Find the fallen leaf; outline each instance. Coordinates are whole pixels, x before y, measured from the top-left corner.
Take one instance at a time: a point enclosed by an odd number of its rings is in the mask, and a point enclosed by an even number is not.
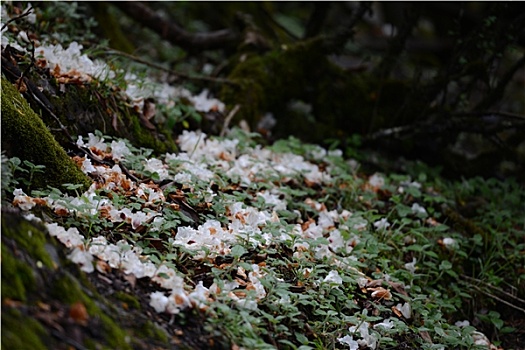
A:
[[[392,299],[392,295],[389,290],[386,289],[382,287],[378,287],[376,288],[368,288],[366,289],[370,292],[371,290],[372,292],[371,296],[374,298],[387,300],[391,300]]]
[[[89,318],[86,308],[83,303],[79,302],[77,302],[70,306],[69,315],[76,323],[86,326]]]

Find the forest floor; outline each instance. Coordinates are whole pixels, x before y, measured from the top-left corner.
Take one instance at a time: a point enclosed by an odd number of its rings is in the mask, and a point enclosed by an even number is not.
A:
[[[106,135],[98,129],[75,136],[75,146],[67,149],[69,158],[89,178],[89,189],[78,183],[34,188],[34,178],[47,174],[44,166],[2,153],[2,347],[8,349],[466,349],[525,349],[525,188],[519,181],[477,177],[452,180],[441,176],[441,170],[400,158],[389,160],[357,148],[323,148],[291,137],[270,143],[259,134],[226,124],[214,135],[192,127],[189,120],[227,112],[224,105],[204,91],[198,93],[112,70],[108,64],[90,59],[75,42],[67,48],[57,45],[40,46],[37,68],[48,71],[48,84],[68,92],[69,86],[93,86],[104,91],[104,98],[90,97],[96,101],[119,101],[138,112],[143,127],[156,122],[155,113],[147,113],[150,96],[165,119],[172,118],[182,130],[173,136],[178,150],[163,152],[138,145],[125,138]],[[384,166],[394,161],[398,172]]]

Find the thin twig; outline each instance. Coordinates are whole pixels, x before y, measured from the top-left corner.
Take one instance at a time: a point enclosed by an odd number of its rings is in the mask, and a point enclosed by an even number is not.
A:
[[[230,122],[233,118],[240,108],[240,105],[238,104],[233,108],[225,119],[223,125],[223,127],[220,133],[220,137],[223,137],[225,134],[227,129]]]
[[[507,305],[512,308],[525,314],[525,309],[516,306],[510,302],[509,302],[494,295],[484,290],[473,284],[465,282],[465,283],[471,287],[472,287],[477,290],[483,294],[500,302]]]
[[[106,49],[106,54],[121,56],[129,59],[141,64],[143,64],[149,67],[164,71],[168,73],[178,77],[182,79],[193,80],[197,80],[216,83],[220,83],[234,85],[238,85],[238,84],[230,80],[222,78],[217,78],[206,76],[194,76],[167,68],[161,65],[154,63],[148,61],[138,57],[118,50],[112,49]]]
[[[27,16],[31,14],[33,10],[33,9],[31,6],[26,12],[18,16],[13,18],[8,21],[2,26],[1,31],[2,31],[11,23]]]
[[[461,277],[467,279],[471,281],[477,282],[494,290],[508,297],[525,305],[525,300],[519,298],[501,289],[481,280],[471,277],[465,275],[461,275]]]

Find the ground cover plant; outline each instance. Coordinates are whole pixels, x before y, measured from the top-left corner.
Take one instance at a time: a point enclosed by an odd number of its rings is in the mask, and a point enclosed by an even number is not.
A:
[[[246,348],[383,348],[473,348],[477,345],[488,346],[490,341],[461,318],[464,305],[476,302],[474,289],[487,288],[471,280],[473,275],[497,287],[504,278],[494,269],[507,270],[522,263],[521,246],[513,246],[511,236],[522,234],[523,217],[520,211],[524,193],[515,188],[506,200],[516,205],[501,213],[498,228],[479,220],[477,233],[452,229],[446,208],[456,202],[448,196],[458,187],[430,177],[422,168],[415,179],[409,175],[361,174],[353,162],[345,161],[340,151],[329,151],[291,139],[263,148],[242,131],[234,131],[231,138],[209,138],[200,132],[186,132],[179,138],[180,154],[166,154],[162,159],[145,157],[148,151],[134,148],[123,140],[113,140],[92,134],[77,141],[103,158],[118,161],[114,166],[95,164],[88,158],[75,157],[79,165],[94,181],[89,190],[76,196],[69,196],[54,188],[28,195],[15,188],[13,204],[22,209],[29,220],[38,220],[32,211],[47,212],[47,230],[68,248],[68,257],[86,273],[106,275],[115,269],[135,278],[150,280],[148,307],[158,312],[172,315],[174,325],[190,316],[192,308],[207,316],[206,323],[219,339]],[[474,178],[468,185],[486,191],[500,191],[499,184]],[[503,334],[514,331],[503,323],[494,309],[486,316]],[[510,236],[497,241],[498,247],[488,247],[487,236],[503,233]],[[123,163],[139,181],[131,181],[118,167]],[[514,271],[516,280],[523,279],[523,271]],[[8,160],[12,168],[23,167],[12,160]],[[458,193],[463,198],[471,193]]]
[[[440,177],[440,171],[418,162],[405,161],[399,171],[370,170],[355,158],[375,157],[355,147],[338,145],[326,148],[289,137],[268,143],[264,136],[225,124],[215,135],[192,128],[192,123],[213,113],[225,111],[225,105],[206,91],[194,91],[162,82],[89,57],[71,30],[68,46],[43,41],[34,51],[36,63],[56,80],[95,87],[115,100],[141,112],[147,121],[156,121],[146,110],[151,97],[164,122],[180,129],[173,141],[177,149],[167,151],[143,147],[123,138],[97,130],[78,134],[68,146],[68,156],[89,182],[47,186],[35,181],[49,170],[37,162],[2,155],[2,347],[11,348],[201,349],[477,349],[518,348],[523,340],[525,273],[525,190],[518,181],[475,178],[452,180]],[[7,33],[1,39],[23,53],[30,53],[22,33]],[[16,111],[32,109],[19,94],[11,99]],[[2,98],[15,86],[3,78]],[[17,332],[18,323],[28,324],[24,333]]]

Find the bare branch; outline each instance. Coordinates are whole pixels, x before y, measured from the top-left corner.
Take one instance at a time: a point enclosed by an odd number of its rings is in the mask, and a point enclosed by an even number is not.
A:
[[[309,19],[306,25],[304,36],[305,39],[313,37],[319,34],[326,18],[331,5],[330,2],[321,1],[319,2],[314,2],[313,4],[314,6]]]
[[[20,19],[28,16],[33,12],[33,8],[31,7],[25,12],[18,16],[13,18],[8,21],[2,26],[1,31],[2,31],[11,23]]]
[[[235,44],[240,41],[240,35],[229,29],[225,29],[207,33],[190,33],[172,21],[163,17],[141,2],[129,2],[112,2],[113,5],[117,7],[128,16],[159,34],[163,38],[180,47],[188,51],[200,51],[217,49],[221,49]]]
[[[219,78],[208,76],[196,75],[196,76],[181,72],[172,70],[161,65],[148,61],[136,56],[120,51],[113,49],[107,48],[106,54],[113,55],[121,56],[129,59],[152,68],[167,72],[168,73],[181,79],[207,82],[216,83],[221,83],[226,84],[237,85],[237,83],[227,79]]]

